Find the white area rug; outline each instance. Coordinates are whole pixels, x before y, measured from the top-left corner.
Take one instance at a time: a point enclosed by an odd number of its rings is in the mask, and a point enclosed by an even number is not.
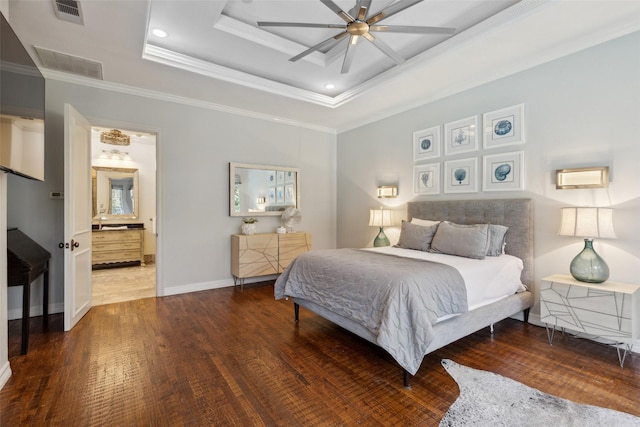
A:
[[[441,421],[440,426],[510,426],[538,426],[551,427],[568,426],[585,427],[592,426],[597,427],[640,426],[640,418],[621,412],[589,405],[580,404],[544,393],[515,381],[490,372],[469,368],[447,359],[443,359],[441,363],[460,387],[460,395]]]

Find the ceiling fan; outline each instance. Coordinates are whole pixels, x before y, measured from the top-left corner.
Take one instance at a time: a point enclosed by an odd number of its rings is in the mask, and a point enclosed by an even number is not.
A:
[[[453,34],[457,29],[446,27],[411,26],[399,25],[378,25],[377,23],[410,7],[424,0],[400,0],[374,14],[368,14],[372,0],[356,0],[356,5],[349,13],[343,10],[331,0],[319,0],[344,20],[347,24],[327,24],[259,21],[257,26],[266,27],[299,27],[339,29],[343,31],[313,46],[301,53],[291,58],[290,61],[294,62],[314,52],[338,42],[348,36],[349,38],[341,72],[343,74],[348,72],[354,57],[355,47],[361,37],[365,38],[390,58],[398,65],[405,62],[404,58],[379,38],[375,37],[371,32],[383,32],[429,34]]]

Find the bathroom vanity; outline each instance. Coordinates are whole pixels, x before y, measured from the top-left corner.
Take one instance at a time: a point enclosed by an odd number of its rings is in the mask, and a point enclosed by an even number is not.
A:
[[[92,268],[106,268],[112,266],[118,266],[123,263],[131,263],[136,262],[144,266],[144,228],[129,228],[126,226],[110,226],[92,230]],[[131,224],[128,226],[138,226],[138,224]]]

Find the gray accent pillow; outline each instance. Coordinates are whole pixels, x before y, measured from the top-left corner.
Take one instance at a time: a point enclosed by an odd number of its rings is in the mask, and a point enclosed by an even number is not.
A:
[[[399,239],[398,243],[395,247],[425,251],[429,250],[433,238],[438,228],[438,224],[430,226],[424,226],[413,224],[407,221],[403,220]]]
[[[476,259],[484,259],[486,256],[489,238],[489,224],[463,225],[447,222],[440,223],[431,243],[431,252],[453,255]]]
[[[503,254],[504,245],[505,245],[506,234],[508,230],[508,227],[500,225],[493,224],[489,224],[489,243],[486,255],[489,256],[499,256]]]

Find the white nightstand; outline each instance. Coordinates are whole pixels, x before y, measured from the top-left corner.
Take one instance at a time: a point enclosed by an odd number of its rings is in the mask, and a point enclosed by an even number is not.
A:
[[[621,347],[617,347],[620,365],[623,366],[627,352],[631,351],[634,341],[640,337],[640,286],[636,285],[609,281],[599,284],[581,282],[568,275],[557,274],[543,278],[540,293],[541,320],[547,325],[547,331],[550,345],[552,344],[554,332],[557,327],[582,333],[609,340],[616,344],[624,344],[624,353],[619,352]]]

